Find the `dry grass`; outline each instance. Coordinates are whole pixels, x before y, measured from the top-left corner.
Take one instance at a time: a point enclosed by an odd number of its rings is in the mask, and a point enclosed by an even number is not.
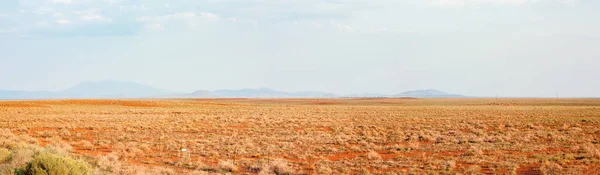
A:
[[[227,172],[271,174],[359,174],[363,173],[378,174],[543,174],[594,174],[600,165],[600,99],[487,99],[207,99],[175,100],[78,100],[10,101],[0,103],[0,148],[11,149],[9,165],[25,165],[36,154],[27,144],[57,147],[56,154],[63,155],[75,154],[90,157],[96,169],[117,174],[208,174]]]

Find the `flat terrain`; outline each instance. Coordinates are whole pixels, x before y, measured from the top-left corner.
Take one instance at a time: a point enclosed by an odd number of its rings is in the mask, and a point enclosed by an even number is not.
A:
[[[164,167],[179,173],[219,173],[230,171],[247,174],[265,172],[282,174],[286,172],[305,174],[381,174],[385,173],[406,174],[600,174],[600,99],[376,99],[173,99],[169,100],[57,100],[35,101],[0,101],[0,127],[18,136],[35,138],[29,143],[43,145],[61,145],[76,154],[95,159],[105,159],[110,156],[116,161],[139,166]],[[118,172],[113,168],[100,167],[107,171]]]

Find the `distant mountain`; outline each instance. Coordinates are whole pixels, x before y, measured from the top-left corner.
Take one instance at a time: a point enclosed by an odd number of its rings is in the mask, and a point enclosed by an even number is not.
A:
[[[348,94],[341,96],[344,98],[367,98],[384,97],[391,97],[388,95],[377,93],[363,93],[361,94]]]
[[[216,98],[217,96],[217,95],[210,91],[204,90],[200,90],[193,92],[189,94],[185,94],[182,96],[180,97],[187,98]]]
[[[330,93],[323,92],[319,91],[299,91],[292,94],[296,97],[308,97],[306,98],[315,97],[336,97],[337,95]]]
[[[420,90],[406,91],[399,94],[393,95],[395,97],[407,97],[426,98],[440,98],[459,97],[467,97],[463,95],[453,94],[452,94],[437,90],[433,89],[429,89],[425,90]]]
[[[275,90],[266,88],[262,88],[258,89],[251,89],[229,90],[217,90],[212,92],[220,97],[235,98],[243,97],[244,98],[266,98],[273,97],[271,98],[280,97],[291,97],[290,93]]]
[[[311,98],[330,97],[334,96],[334,94],[317,91],[311,91],[289,92],[279,91],[267,88],[261,88],[257,89],[250,89],[228,90],[218,90],[212,91],[200,90],[189,94],[179,95],[179,97],[192,98],[306,98]]]
[[[134,82],[105,80],[107,81],[89,82],[83,82],[59,92],[41,91],[4,91],[0,90],[0,99],[52,99],[75,98],[335,98],[339,97],[348,98],[367,98],[390,97],[436,98],[467,97],[462,95],[452,94],[432,89],[422,90],[408,91],[393,95],[388,95],[377,93],[369,93],[341,95],[318,91],[310,91],[288,92],[275,90],[267,88],[231,90],[216,90],[214,91],[200,90],[190,93],[177,93]]]
[[[61,96],[59,93],[46,91],[12,91],[0,90],[0,99],[18,100],[21,99],[48,99],[61,98]]]
[[[107,81],[91,82],[83,82],[65,90],[59,93],[67,97],[74,98],[133,98],[154,97],[158,97],[173,94],[173,92],[161,89],[153,88],[153,87],[133,82],[120,81],[106,80]]]
[[[0,90],[0,99],[12,99],[16,100],[23,99],[53,99],[76,98],[156,98],[168,96],[175,93],[169,91],[155,88],[145,85],[133,82],[107,80],[106,81],[92,82],[83,82],[78,84],[63,91],[58,92],[42,91],[4,91]]]

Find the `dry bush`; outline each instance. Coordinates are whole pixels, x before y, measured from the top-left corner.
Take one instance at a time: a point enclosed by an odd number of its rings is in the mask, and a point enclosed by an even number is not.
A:
[[[67,138],[71,136],[71,134],[69,130],[65,128],[63,128],[59,130],[59,135],[63,137],[67,137]]]
[[[20,141],[9,129],[0,129],[0,147],[6,147],[4,148],[14,149],[21,146]]]
[[[584,145],[578,146],[576,147],[580,149],[575,150],[579,153],[584,154],[585,157],[592,158],[596,158],[600,159],[600,150],[596,149],[593,144],[586,144]]]
[[[236,172],[238,171],[238,167],[230,161],[228,160],[226,161],[220,160],[217,166],[218,166],[219,170],[223,171],[232,172]]]
[[[100,169],[107,171],[114,172],[116,172],[120,170],[122,165],[121,166],[121,162],[119,162],[119,157],[113,153],[112,153],[105,156],[102,156],[98,158],[96,163]]]
[[[10,165],[0,164],[0,175],[12,175],[17,174],[14,171],[15,167],[14,167]]]
[[[149,174],[147,171],[148,168],[144,167],[136,166],[124,166],[122,167],[116,171],[114,171],[114,174],[120,174],[127,175],[131,174],[138,175],[144,175]]]
[[[38,145],[39,143],[38,139],[35,138],[25,134],[21,134],[23,135],[19,135],[18,138],[22,141],[27,143],[30,144]]]
[[[196,166],[196,170],[207,171],[216,171],[216,169],[215,168],[211,166],[206,164],[200,160],[199,160],[195,162]]]
[[[148,174],[159,175],[173,175],[177,174],[173,169],[161,167],[156,167],[152,169],[151,169],[149,173],[148,171]]]
[[[483,155],[483,151],[480,149],[476,147],[473,147],[467,151],[462,155],[467,156],[479,156]]]
[[[140,146],[139,144],[139,149],[140,149],[144,152],[151,152],[152,151],[149,145],[147,144],[141,144]]]
[[[315,171],[319,174],[333,174],[333,170],[331,168],[328,164],[327,162],[321,161],[317,163],[316,163],[315,167]]]
[[[83,140],[78,143],[80,147],[86,150],[92,150],[94,146],[91,142],[86,140]]]
[[[133,142],[130,142],[126,144],[124,144],[120,142],[119,142],[113,146],[113,153],[114,153],[124,160],[128,160],[130,158],[140,158],[145,156],[145,154],[143,150],[139,149],[137,144]]]
[[[293,173],[294,171],[289,165],[287,161],[283,159],[277,159],[272,162],[265,168],[262,169],[261,173],[266,173],[263,171],[266,171],[274,173],[278,175],[289,175]]]
[[[191,172],[186,175],[209,175],[209,173],[204,171],[195,170]]]
[[[24,126],[21,126],[16,129],[16,130],[20,132],[28,132],[28,128]]]
[[[372,150],[370,151],[366,154],[367,159],[372,160],[381,160],[382,158],[380,154],[375,151]]]
[[[481,174],[480,171],[481,171],[481,167],[478,165],[472,165],[470,166],[465,170],[465,174],[470,175],[474,175]]]
[[[49,138],[59,135],[57,131],[51,130],[49,131],[45,131],[37,132],[38,135],[44,138]]]
[[[73,152],[74,150],[72,146],[68,143],[64,142],[63,141],[59,139],[60,140],[56,140],[50,141],[52,142],[48,145],[51,146],[58,148],[67,152]]]
[[[540,167],[540,171],[545,175],[558,175],[562,174],[561,172],[563,169],[563,167],[558,164],[554,162],[550,162],[546,161]]]
[[[456,161],[454,160],[449,160],[445,161],[442,161],[440,164],[440,169],[445,170],[451,170],[455,168],[456,166]]]
[[[26,149],[19,149],[15,150],[10,161],[11,164],[19,167],[24,165],[33,160],[34,153],[32,150]]]
[[[265,174],[267,174],[272,173],[266,168],[268,168],[267,166],[260,163],[256,164],[253,164],[248,166],[246,171],[250,173]]]

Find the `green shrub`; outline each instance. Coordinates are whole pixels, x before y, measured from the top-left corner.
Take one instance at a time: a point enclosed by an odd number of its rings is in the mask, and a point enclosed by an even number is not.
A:
[[[70,158],[58,156],[50,153],[42,153],[34,158],[34,160],[30,163],[28,165],[26,169],[26,174],[39,175],[86,175],[90,174],[90,167],[86,163],[74,160]]]
[[[3,163],[10,159],[11,155],[11,153],[8,149],[2,148],[0,148],[0,163]]]

